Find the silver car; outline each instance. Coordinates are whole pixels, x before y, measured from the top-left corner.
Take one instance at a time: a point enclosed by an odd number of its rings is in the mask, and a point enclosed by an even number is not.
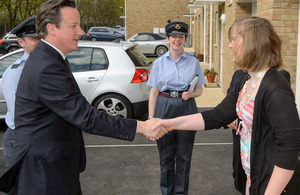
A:
[[[133,42],[138,44],[137,48],[144,54],[147,55],[153,55],[160,56],[167,52],[169,49],[169,44],[166,40],[166,38],[158,34],[152,33],[137,33],[125,41],[128,42]]]
[[[78,43],[78,50],[67,54],[73,74],[80,88],[82,93],[89,103],[98,109],[108,113],[111,115],[117,115],[126,118],[137,118],[146,115],[148,111],[148,101],[150,89],[146,84],[149,76],[150,66],[149,60],[136,48],[136,44],[132,43],[91,42],[89,41],[83,41]],[[23,48],[0,57],[0,84],[4,70],[17,59],[23,55]],[[0,93],[0,119],[4,119],[7,109],[1,88]]]

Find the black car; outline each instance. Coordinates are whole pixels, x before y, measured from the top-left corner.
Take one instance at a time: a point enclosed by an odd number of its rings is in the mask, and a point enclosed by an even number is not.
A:
[[[2,39],[0,39],[0,54],[5,54],[16,50],[22,47],[18,44],[17,40],[17,36],[15,34],[7,33],[8,34],[4,35]]]
[[[96,41],[106,41],[123,40],[121,41],[125,40],[125,35],[112,28],[108,27],[91,27],[88,32],[87,35],[87,40]]]

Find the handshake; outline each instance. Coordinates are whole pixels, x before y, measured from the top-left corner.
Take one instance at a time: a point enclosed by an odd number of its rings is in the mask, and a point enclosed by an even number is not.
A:
[[[137,133],[139,133],[143,134],[148,138],[153,141],[157,140],[170,131],[175,129],[196,131],[203,130],[205,129],[205,125],[202,114],[201,113],[197,113],[195,114],[187,115],[174,118],[170,119],[165,119],[153,118],[148,120],[144,122],[142,121],[138,121],[138,126]]]
[[[157,118],[153,118],[146,121],[138,121],[138,126],[137,133],[143,134],[144,135],[151,140],[154,141],[159,139],[164,135],[168,133],[168,131],[172,130],[165,127],[162,122],[164,120]]]

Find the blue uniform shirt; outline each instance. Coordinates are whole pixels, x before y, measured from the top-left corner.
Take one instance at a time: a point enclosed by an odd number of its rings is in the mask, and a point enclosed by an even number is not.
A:
[[[7,112],[6,116],[5,121],[8,127],[12,129],[15,129],[14,119],[15,103],[15,95],[19,81],[19,79],[26,61],[27,60],[29,55],[25,52],[24,52],[23,56],[17,60],[4,71],[1,82],[3,94],[6,101],[7,107]]]
[[[181,56],[176,63],[168,52],[163,55],[155,60],[153,65],[147,85],[152,87],[157,88],[161,91],[171,90],[176,91],[186,91],[190,82],[191,82],[196,75],[200,76],[199,77],[198,81],[195,86],[203,85],[202,84],[206,83],[199,61],[193,54],[189,53],[183,51]]]

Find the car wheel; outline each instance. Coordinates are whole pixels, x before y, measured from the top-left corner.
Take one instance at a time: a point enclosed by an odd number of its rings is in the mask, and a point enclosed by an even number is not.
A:
[[[131,118],[133,114],[132,112],[132,108],[130,103],[127,99],[122,96],[114,94],[108,94],[103,96],[102,96],[95,102],[94,107],[98,109],[96,110],[100,110],[105,112],[113,116],[119,116],[125,118]]]
[[[157,56],[161,56],[162,55],[168,51],[167,47],[161,45],[159,46],[155,49],[155,53]]]
[[[98,41],[97,38],[93,37],[92,36],[91,41]]]
[[[8,49],[8,53],[12,52],[20,48],[16,47],[11,47]]]

